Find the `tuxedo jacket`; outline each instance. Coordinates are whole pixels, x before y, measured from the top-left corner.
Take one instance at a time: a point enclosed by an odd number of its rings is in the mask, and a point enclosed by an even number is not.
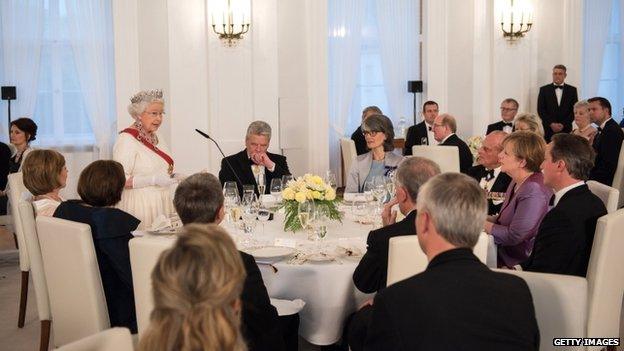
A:
[[[624,134],[622,130],[614,120],[611,119],[606,122],[602,131],[596,134],[594,138],[593,145],[596,155],[593,169],[590,174],[590,179],[595,180],[611,187],[618,162],[621,146],[624,139]]]
[[[364,350],[525,350],[537,350],[539,346],[539,333],[531,294],[525,280],[511,274],[494,272],[478,260],[469,248],[460,248],[442,252],[433,258],[424,272],[390,286],[377,294],[374,300],[371,324],[368,329]]]
[[[601,200],[591,192],[587,185],[583,185],[570,190],[563,195],[555,207],[548,212],[541,222],[532,252],[528,260],[521,264],[523,270],[548,273],[573,275],[585,277],[593,242],[596,225],[598,218],[607,214],[606,208]]]
[[[511,178],[507,174],[503,172],[499,172],[490,190],[490,192],[506,192],[511,181]],[[485,167],[481,165],[471,167],[468,171],[467,174],[475,179],[479,182],[485,177],[487,172]],[[502,203],[495,205],[491,199],[488,199],[488,215],[493,215],[499,213],[502,206]]]
[[[262,276],[253,256],[239,251],[246,271],[246,276],[241,294],[242,310],[242,318],[241,329],[249,351],[280,350],[285,350],[285,346],[281,327],[278,321],[278,317],[276,309],[271,305],[269,296],[263,281]]]
[[[442,143],[438,144],[445,146],[457,146],[459,150],[460,168],[460,172],[466,174],[472,166],[473,162],[473,157],[471,152],[469,148],[465,142],[459,138],[456,134],[452,134]]]
[[[494,131],[498,130],[503,131],[506,124],[507,123],[501,120],[495,123],[489,124],[487,128],[486,135]],[[513,124],[512,127],[513,129]]]
[[[355,286],[361,291],[365,293],[371,293],[376,292],[386,287],[387,275],[388,257],[389,241],[392,237],[404,235],[412,235],[416,234],[415,219],[417,211],[413,210],[403,220],[379,229],[370,232],[367,239],[367,250],[354,272],[353,279]]]
[[[362,132],[361,126],[360,126],[352,133],[351,138],[355,143],[356,151],[357,155],[361,155],[368,152],[369,151],[367,145],[365,138]]]
[[[561,132],[566,133],[571,132],[574,115],[573,106],[578,100],[577,89],[573,86],[564,83],[562,96],[560,105],[558,104],[554,84],[550,83],[541,87],[538,96],[537,108],[539,116],[542,120],[545,133],[545,139],[549,141],[553,134],[550,123],[560,123],[565,126]]]
[[[405,146],[403,150],[403,155],[412,155],[412,146],[417,145],[423,145],[422,142],[423,138],[428,141],[424,145],[430,145],[428,138],[427,127],[425,120],[419,123],[408,128],[405,141]]]
[[[219,172],[219,179],[222,185],[228,181],[235,181],[238,187],[239,195],[243,194],[242,184],[250,184],[256,186],[256,194],[258,193],[256,180],[252,171],[251,166],[254,163],[248,158],[246,149],[241,151],[241,152],[224,158],[221,163],[221,168]],[[276,178],[280,179],[284,175],[290,174],[285,156],[280,155],[267,152],[267,154],[271,160],[275,163],[275,170],[272,172],[265,168],[265,194],[270,192],[270,186],[271,180]],[[234,174],[226,162],[229,161],[229,162],[236,174]],[[240,178],[241,184],[237,181],[236,175]]]

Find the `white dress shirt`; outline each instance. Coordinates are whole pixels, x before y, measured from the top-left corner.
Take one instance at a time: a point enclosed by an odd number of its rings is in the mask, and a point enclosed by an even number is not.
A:
[[[427,130],[428,145],[438,145],[438,142],[434,139],[433,125],[428,124],[425,120],[425,123]]]
[[[554,83],[555,88],[555,92],[557,100],[558,106],[560,106],[563,92],[563,89],[557,89],[557,85],[555,84]],[[562,87],[565,85],[563,84],[560,86]]]

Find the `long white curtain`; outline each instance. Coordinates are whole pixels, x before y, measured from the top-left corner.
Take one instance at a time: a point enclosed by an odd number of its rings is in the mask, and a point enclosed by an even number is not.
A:
[[[17,99],[11,102],[12,119],[22,116],[32,117],[35,107],[39,77],[40,57],[44,16],[44,1],[38,0],[1,0],[0,5],[0,14],[3,64],[1,82],[2,86],[17,86]],[[8,133],[4,117],[0,123],[0,130],[5,137]],[[4,110],[0,116],[6,116]]]
[[[95,137],[100,158],[109,158],[111,154],[112,143],[116,130],[114,76],[113,29],[112,31],[111,1],[103,0],[76,0],[67,2],[69,33],[84,101]]]
[[[612,0],[594,0],[590,1],[585,1],[584,22],[583,69],[583,88],[582,95],[586,97],[592,97],[598,94],[599,81],[601,77],[605,45],[608,39],[610,22],[612,5]]]
[[[386,90],[390,110],[388,114],[396,124],[401,116],[406,117],[406,121],[411,121],[413,113],[413,95],[407,92],[407,81],[419,78],[419,43],[418,39],[419,27],[419,0],[375,0],[376,10],[379,32],[379,38],[384,86]]]
[[[361,30],[366,8],[366,2],[359,0],[333,0],[328,2],[328,10],[329,18],[328,22],[329,48],[329,98],[330,146],[330,168],[336,172],[340,170],[340,152],[339,139],[347,134],[347,128],[350,107],[357,81],[360,63],[361,43]]]

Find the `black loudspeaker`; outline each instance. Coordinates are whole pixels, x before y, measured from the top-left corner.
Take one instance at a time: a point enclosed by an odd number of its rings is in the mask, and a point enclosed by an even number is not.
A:
[[[1,99],[4,100],[15,100],[16,98],[16,87],[14,86],[2,86],[1,89]]]
[[[423,91],[423,82],[421,81],[408,81],[408,92],[411,93],[422,93]]]

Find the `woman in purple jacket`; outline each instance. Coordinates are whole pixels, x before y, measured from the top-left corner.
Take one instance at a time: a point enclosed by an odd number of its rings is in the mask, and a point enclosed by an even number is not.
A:
[[[503,150],[499,155],[501,170],[510,176],[512,180],[507,189],[504,202],[498,215],[489,217],[486,221],[484,227],[485,231],[493,236],[498,248],[498,267],[506,267],[511,268],[527,259],[532,251],[535,237],[542,219],[548,210],[549,202],[553,194],[551,190],[544,185],[540,166],[544,159],[545,145],[543,138],[533,132],[517,131],[507,137],[503,143]]]

